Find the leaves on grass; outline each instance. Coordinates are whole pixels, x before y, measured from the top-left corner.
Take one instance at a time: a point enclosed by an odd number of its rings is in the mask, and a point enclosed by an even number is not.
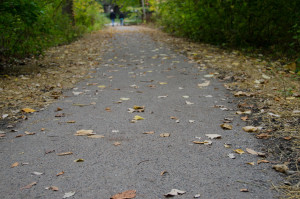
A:
[[[16,162],[12,164],[11,167],[12,168],[16,167],[20,164],[17,162]]]
[[[170,133],[162,133],[161,132],[160,137],[170,137]]]
[[[71,155],[74,153],[72,152],[64,152],[63,153],[59,153],[56,155],[60,156]]]
[[[74,195],[75,195],[76,192],[70,191],[72,192],[68,192],[64,194],[63,199],[68,198]]]
[[[181,195],[187,192],[176,189],[173,189],[168,193],[163,196],[170,197],[178,195]]]
[[[210,139],[220,139],[221,137],[221,135],[217,134],[204,134]]]
[[[233,126],[232,128],[232,125],[225,123],[223,124],[222,124],[219,126],[223,129],[228,130],[232,130]]]
[[[124,192],[113,195],[110,199],[131,199],[136,197],[136,190],[126,190],[128,191],[124,191]]]
[[[19,189],[21,189],[21,190],[25,189],[29,189],[33,187],[33,186],[37,184],[37,182],[33,182],[29,184]]]
[[[287,165],[283,164],[276,164],[278,165],[273,165],[272,168],[279,172],[283,173],[287,173],[287,172],[289,169]]]
[[[26,113],[31,113],[36,112],[36,110],[29,108],[23,108],[22,111]]]
[[[77,131],[76,134],[73,135],[80,136],[87,136],[96,134],[94,132],[93,134],[93,130],[85,130],[84,129]]]

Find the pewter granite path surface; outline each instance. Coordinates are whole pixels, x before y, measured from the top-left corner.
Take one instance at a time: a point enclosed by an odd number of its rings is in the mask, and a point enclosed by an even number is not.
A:
[[[235,113],[236,107],[235,100],[230,92],[224,88],[223,83],[212,77],[204,77],[210,73],[203,69],[203,64],[190,63],[186,57],[169,49],[167,45],[153,41],[148,35],[138,32],[121,32],[126,27],[115,27],[119,31],[109,40],[102,63],[91,73],[93,77],[78,84],[73,90],[65,91],[64,98],[51,105],[44,110],[30,115],[28,119],[17,126],[18,133],[7,133],[7,139],[1,140],[0,191],[2,199],[53,199],[62,198],[66,192],[74,191],[76,195],[69,197],[76,199],[108,199],[115,194],[132,189],[136,190],[138,199],[160,199],[172,189],[183,190],[187,193],[173,198],[189,199],[200,193],[202,199],[265,198],[276,198],[277,192],[271,189],[271,184],[280,181],[278,174],[273,171],[270,164],[262,164],[251,166],[246,162],[255,162],[260,158],[249,154],[235,154],[236,159],[229,158],[228,153],[234,153],[232,149],[244,149],[249,148],[259,151],[264,147],[253,136],[242,131],[241,127],[246,125]],[[105,136],[104,138],[94,139],[84,136],[75,136],[75,132],[82,129],[92,129],[96,134]],[[223,138],[211,140],[213,145],[200,145],[191,142],[197,140],[201,141],[210,140],[204,134],[220,134]],[[233,130],[223,130],[219,126],[226,117],[233,118]],[[137,113],[129,113],[127,108],[133,108],[134,105],[145,106],[145,112]],[[25,131],[36,132],[35,135],[14,138]],[[32,182],[38,182],[33,188],[19,190]],[[58,156],[57,153],[72,151],[74,155]],[[137,114],[145,119],[134,122],[130,122]],[[210,81],[210,85],[199,89],[198,84]],[[13,162],[29,164],[10,168]],[[45,190],[50,186],[58,187],[59,191]],[[214,105],[222,105],[230,110],[224,111]],[[160,133],[170,133],[170,137],[160,137]],[[54,117],[59,113],[64,113],[65,117]],[[231,148],[225,148],[224,143],[231,144]],[[32,172],[40,172],[44,175],[33,175]],[[247,194],[239,190],[244,188],[248,190]],[[142,134],[153,130],[155,134]],[[55,175],[64,170],[63,176]],[[85,162],[73,162],[80,158]],[[79,95],[74,95],[74,92],[83,92]],[[82,103],[89,106],[75,106]],[[54,112],[60,106],[62,111]],[[123,101],[119,98],[131,98]],[[77,123],[65,123],[71,120]],[[44,154],[52,150],[56,152]],[[116,141],[121,145],[115,146]],[[107,106],[111,111],[106,111]],[[194,120],[193,124],[188,120]]]

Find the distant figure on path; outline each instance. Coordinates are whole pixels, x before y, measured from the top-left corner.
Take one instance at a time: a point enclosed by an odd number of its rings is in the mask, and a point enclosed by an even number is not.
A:
[[[123,26],[124,24],[124,14],[121,12],[119,16],[120,21],[120,25]]]
[[[114,22],[116,17],[115,12],[114,14],[113,10],[111,10],[110,17],[110,18],[112,22],[112,26],[114,26]]]

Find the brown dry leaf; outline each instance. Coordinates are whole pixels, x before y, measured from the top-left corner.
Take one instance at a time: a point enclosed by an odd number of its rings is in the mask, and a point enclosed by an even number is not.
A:
[[[60,156],[71,155],[74,153],[72,152],[64,152],[63,153],[59,153],[56,155]]]
[[[73,135],[80,136],[87,136],[96,134],[94,132],[93,134],[93,130],[85,130],[84,129],[77,131],[76,134]]]
[[[54,186],[49,186],[51,187],[46,187],[47,190],[58,191],[60,189],[58,187]]]
[[[159,174],[162,176],[167,173],[169,172],[165,171],[167,170],[163,171]]]
[[[58,113],[60,114],[56,114],[55,117],[65,117],[65,113]]]
[[[244,189],[240,189],[240,192],[249,192],[249,190],[245,188]]]
[[[223,124],[221,124],[220,127],[226,130],[232,130],[233,126],[232,128],[232,125],[225,123]]]
[[[76,123],[76,121],[72,120],[68,121],[65,123]]]
[[[104,138],[106,136],[100,135],[88,135],[88,138],[94,138],[95,139],[100,138]]]
[[[198,144],[211,145],[212,143],[212,141],[206,140],[202,141],[193,141],[194,144]]]
[[[253,149],[247,148],[246,149],[246,150],[249,154],[258,155],[258,152],[254,151]]]
[[[256,135],[257,138],[262,139],[267,139],[273,136],[266,133],[262,133],[258,135]]]
[[[35,135],[35,132],[31,132],[25,131],[24,133],[27,135]]]
[[[119,142],[114,142],[114,145],[117,146],[121,145],[121,143]]]
[[[56,176],[59,176],[64,174],[64,171],[62,171],[58,173],[57,172]]]
[[[176,119],[179,119],[173,116],[171,116],[170,119],[178,120]]]
[[[255,162],[248,162],[245,164],[248,164],[254,166],[255,164]]]
[[[139,106],[135,105],[134,104],[133,109],[139,112],[144,112],[145,110],[145,106]]]
[[[11,167],[12,168],[16,167],[20,164],[17,162],[16,162],[12,164]]]
[[[23,108],[22,111],[26,113],[31,113],[36,112],[36,110],[29,108]]]
[[[291,140],[293,138],[290,136],[286,136],[288,137],[283,137],[283,139],[287,140]]]
[[[105,109],[107,112],[111,112],[111,108],[110,107],[106,107]]]
[[[241,117],[241,120],[246,121],[248,120],[248,116],[243,116],[245,117]]]
[[[237,97],[242,96],[248,96],[249,97],[254,95],[252,93],[242,92],[244,91],[239,91],[237,92],[233,95]]]
[[[288,165],[282,164],[276,164],[278,165],[273,165],[272,168],[279,172],[284,173],[285,173],[290,169],[286,166]]]
[[[37,182],[33,182],[29,184],[19,189],[21,189],[21,190],[25,189],[29,189],[33,186],[37,184]]]
[[[245,132],[257,132],[258,130],[258,128],[253,126],[246,126],[242,128]]]
[[[267,160],[261,159],[263,160],[259,160],[258,159],[257,164],[264,163],[269,163],[269,161]]]
[[[6,135],[7,134],[1,133],[0,132],[0,137],[5,137]]]
[[[63,109],[59,107],[57,107],[56,111],[59,112],[57,111],[62,111]]]
[[[84,159],[77,159],[75,160],[73,161],[75,162],[84,162]]]
[[[170,135],[170,133],[162,133],[161,132],[160,137],[169,137]]]
[[[25,136],[26,135],[20,134],[14,137],[16,137],[17,138]]]
[[[46,129],[45,128],[41,128],[41,131],[45,131]]]
[[[156,132],[152,131],[148,131],[150,132],[145,132],[142,134],[154,134]]]
[[[110,199],[131,199],[136,197],[136,190],[126,190],[128,191],[124,191],[124,192],[113,195]]]

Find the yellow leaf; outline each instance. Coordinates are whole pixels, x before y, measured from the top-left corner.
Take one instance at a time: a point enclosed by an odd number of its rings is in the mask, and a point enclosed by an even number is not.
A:
[[[89,135],[88,138],[94,138],[95,139],[100,138],[104,138],[106,136],[100,135]]]
[[[246,153],[241,149],[238,149],[234,150],[236,153],[241,154]]]
[[[226,130],[232,130],[232,125],[224,123],[225,124],[221,124],[220,127]]]
[[[148,131],[150,132],[145,132],[142,134],[154,134],[156,132],[152,131]]]
[[[59,153],[56,155],[60,156],[71,155],[74,153],[72,152],[64,152],[63,153]]]
[[[253,166],[255,165],[255,162],[247,162],[249,163],[245,163]]]
[[[246,126],[242,128],[245,132],[257,132],[258,130],[258,128],[253,126]]]
[[[29,108],[23,108],[22,111],[26,113],[31,113],[36,112],[36,110]]]
[[[106,88],[106,86],[104,85],[99,85],[98,88]]]
[[[167,84],[167,82],[159,82],[159,84],[163,85]]]
[[[169,137],[170,135],[170,133],[164,133],[160,134],[160,137]]]
[[[144,118],[140,116],[136,115],[134,118],[134,120],[144,120]]]
[[[96,134],[92,132],[94,131],[92,130],[83,130],[85,129],[77,131],[75,135],[78,136],[86,136]]]

